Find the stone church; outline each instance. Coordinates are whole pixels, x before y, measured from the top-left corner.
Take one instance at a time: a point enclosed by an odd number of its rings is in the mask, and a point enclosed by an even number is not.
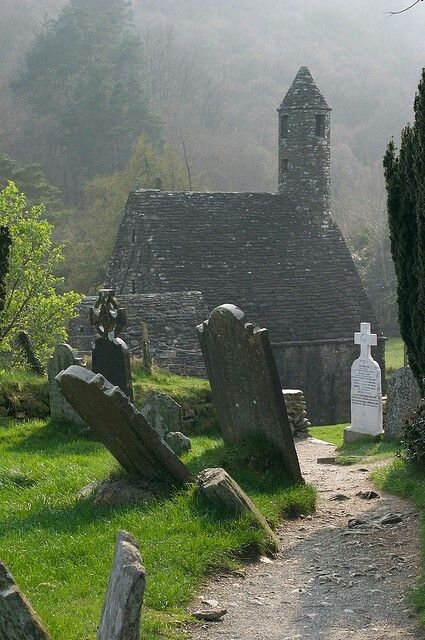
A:
[[[309,416],[315,425],[349,421],[350,411],[350,368],[359,348],[353,345],[353,335],[362,322],[369,322],[380,337],[375,358],[383,365],[384,342],[372,308],[341,232],[330,216],[330,109],[306,67],[301,67],[278,109],[278,193],[215,193],[173,192],[140,189],[130,193],[107,272],[106,285],[114,288],[119,301],[128,310],[129,326],[125,338],[135,355],[140,348],[141,323],[147,324],[154,358],[159,365],[184,374],[205,375],[195,328],[215,306],[225,303],[236,304],[246,313],[246,319],[268,328],[283,388],[302,388],[307,399]],[[82,350],[90,343],[86,320],[79,319],[71,327],[71,342]],[[94,299],[88,298],[85,303],[88,307]]]

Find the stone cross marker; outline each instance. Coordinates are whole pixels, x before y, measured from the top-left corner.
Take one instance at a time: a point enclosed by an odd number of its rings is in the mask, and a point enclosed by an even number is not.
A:
[[[79,425],[84,423],[81,418],[63,396],[59,384],[55,378],[62,371],[73,365],[81,364],[81,359],[75,357],[72,349],[69,344],[62,343],[57,345],[52,356],[49,359],[47,367],[48,371],[49,392],[50,406],[50,413],[52,420],[64,421]]]
[[[267,330],[246,322],[244,313],[237,306],[226,304],[212,310],[210,318],[197,327],[201,348],[212,390],[212,397],[218,416],[224,439],[230,442],[237,442],[253,436],[267,439],[273,443],[281,453],[286,470],[295,481],[302,481],[301,473],[287,414],[278,374]]]
[[[105,376],[108,381],[117,386],[133,401],[133,393],[129,351],[126,343],[118,336],[126,325],[126,312],[119,307],[115,298],[115,292],[111,289],[100,289],[98,299],[91,310],[91,324],[95,327],[99,334],[92,352],[92,370]]]
[[[381,370],[378,363],[371,357],[371,346],[377,346],[377,334],[371,334],[369,323],[361,323],[360,332],[355,332],[354,343],[361,346],[360,357],[353,364],[351,370],[351,427],[345,430],[345,440],[349,441],[366,436],[376,436],[383,433],[383,422],[381,376]]]

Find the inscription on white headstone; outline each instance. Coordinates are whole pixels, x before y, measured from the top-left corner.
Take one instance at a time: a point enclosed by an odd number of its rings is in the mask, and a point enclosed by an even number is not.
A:
[[[370,323],[361,323],[360,332],[355,333],[354,343],[360,345],[361,349],[360,357],[354,361],[351,370],[351,427],[350,431],[374,435],[382,434],[382,403],[381,370],[379,364],[371,357],[371,346],[377,345],[377,334],[370,334]]]

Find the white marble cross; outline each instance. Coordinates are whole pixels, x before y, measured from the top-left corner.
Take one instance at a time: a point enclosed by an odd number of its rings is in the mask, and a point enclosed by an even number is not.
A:
[[[371,346],[377,346],[377,334],[372,334],[370,328],[370,323],[361,323],[360,328],[360,332],[356,332],[354,336],[354,343],[360,345],[361,347],[360,359],[371,359]]]

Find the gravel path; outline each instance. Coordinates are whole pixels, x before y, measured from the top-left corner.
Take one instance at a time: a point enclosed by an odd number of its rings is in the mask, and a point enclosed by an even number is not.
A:
[[[322,637],[328,640],[366,640],[419,639],[425,636],[418,626],[408,600],[409,591],[417,582],[419,574],[419,524],[417,515],[410,504],[395,497],[384,494],[378,499],[366,500],[356,496],[357,492],[373,489],[367,475],[372,465],[343,466],[317,463],[317,459],[334,456],[334,446],[310,439],[296,445],[305,480],[316,486],[319,490],[317,512],[313,516],[283,524],[278,531],[282,548],[274,560],[255,563],[235,574],[219,576],[204,586],[201,598],[215,599],[229,611],[220,622],[204,623],[190,630],[193,640],[258,640],[316,640]],[[348,520],[377,518],[390,513],[402,513],[402,522],[377,526],[364,525],[348,528]],[[203,608],[198,598],[191,609]],[[332,500],[339,493],[349,498]]]

